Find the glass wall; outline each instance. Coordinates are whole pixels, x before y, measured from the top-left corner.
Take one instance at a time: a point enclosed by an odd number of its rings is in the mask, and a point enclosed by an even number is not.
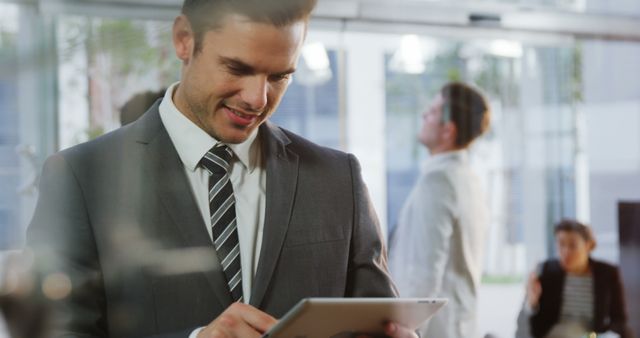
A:
[[[339,93],[340,85],[339,80],[341,71],[338,60],[339,53],[335,50],[327,50],[322,43],[309,40],[307,44],[306,54],[302,55],[297,73],[293,76],[293,80],[284,96],[278,109],[270,120],[275,123],[287,129],[305,137],[319,144],[338,149],[344,149],[344,121],[340,114],[340,97]],[[321,57],[325,56],[327,63],[324,70],[310,69],[309,64],[314,56],[307,53],[318,53]],[[308,49],[308,46],[319,46],[321,50]]]
[[[0,237],[0,250],[14,248],[20,236],[19,228],[13,225],[18,224],[19,201],[16,197],[20,190],[19,181],[20,181],[18,152],[19,136],[19,120],[16,83],[18,82],[18,56],[17,49],[19,9],[17,5],[0,3],[0,188]]]
[[[135,95],[149,91],[160,91],[179,79],[179,63],[174,55],[171,40],[171,22],[149,21],[78,16],[61,16],[57,19],[59,111],[59,141],[61,149],[96,137],[120,126],[120,108]]]
[[[492,109],[491,128],[485,136],[475,142],[471,150],[472,165],[481,176],[491,207],[492,223],[486,274],[490,276],[523,276],[526,265],[525,238],[531,238],[532,232],[525,237],[526,229],[546,229],[562,217],[576,218],[577,173],[581,164],[577,124],[581,116],[576,107],[581,99],[580,73],[575,66],[580,64],[581,53],[579,46],[529,46],[518,41],[490,40],[472,40],[460,41],[422,37],[416,46],[423,50],[424,69],[410,74],[409,69],[394,67],[395,54],[387,57],[387,148],[388,221],[391,229],[401,207],[419,172],[420,164],[428,155],[424,147],[417,142],[416,136],[421,126],[421,115],[442,85],[449,81],[465,81],[476,85],[488,96]],[[544,257],[552,253],[553,246],[538,234],[538,240],[527,244],[541,249],[532,256]]]
[[[317,26],[313,21],[307,42],[313,52],[302,56],[298,72],[272,121],[323,145],[352,152],[361,160],[363,175],[384,228],[391,232],[401,207],[418,174],[420,164],[429,154],[415,139],[421,123],[421,115],[439,88],[449,80],[469,81],[484,90],[492,107],[492,129],[472,147],[472,164],[481,177],[491,208],[491,224],[480,313],[484,315],[496,313],[487,300],[497,295],[506,301],[497,317],[481,318],[483,333],[494,332],[505,338],[513,331],[523,292],[523,278],[537,262],[555,253],[550,228],[560,217],[574,217],[592,223],[599,243],[594,256],[614,262],[618,260],[616,202],[623,200],[640,200],[640,79],[640,43],[594,40],[582,41],[569,37],[533,40],[515,38],[507,32],[493,32],[491,37],[480,34],[474,29],[458,30],[424,28],[411,38],[421,51],[417,68],[398,66],[396,56],[405,36]],[[51,153],[95,137],[119,127],[121,107],[137,93],[160,90],[179,79],[180,65],[174,54],[170,36],[171,22],[160,18],[149,20],[70,14],[45,15],[14,4],[0,4],[0,250],[19,247],[36,197],[35,185],[43,159]],[[507,1],[503,3],[537,4],[602,13],[618,8],[603,1],[562,0],[554,1]],[[621,8],[633,15],[636,1],[621,1]],[[313,55],[325,55],[318,66]]]
[[[121,126],[122,111],[125,104],[141,94],[162,95],[167,86],[179,80],[180,64],[175,56],[171,39],[171,21],[104,17],[92,15],[43,14],[34,7],[0,3],[0,185],[0,250],[20,247],[37,197],[37,181],[43,162],[51,153],[97,137]],[[344,117],[340,109],[340,79],[339,52],[334,49],[327,50],[320,40],[309,39],[299,65],[299,70],[272,121],[325,146],[345,149]],[[140,115],[145,108],[137,110]],[[152,100],[143,104],[147,107]]]
[[[586,12],[592,13],[612,15],[619,15],[635,17],[640,17],[640,2],[633,0],[602,1],[596,0],[580,0],[584,3],[583,7]]]
[[[521,8],[531,8],[555,10],[590,13],[595,14],[634,16],[638,17],[640,10],[640,3],[635,0],[619,0],[613,1],[591,0],[483,0],[481,1],[467,1],[465,5],[479,7],[484,6],[516,5]],[[434,3],[460,3],[459,1],[445,0],[435,0]]]
[[[423,52],[424,71],[415,75],[394,66],[395,53],[387,54],[386,73],[387,199],[388,225],[392,228],[400,210],[419,173],[421,164],[430,155],[416,138],[422,123],[421,115],[442,85],[449,81],[463,81],[471,83],[483,90],[491,105],[491,126],[488,132],[473,144],[470,150],[471,165],[482,181],[490,209],[490,226],[484,261],[484,275],[480,298],[480,320],[482,333],[491,332],[502,338],[515,332],[516,317],[523,298],[524,289],[522,285],[524,278],[536,263],[554,254],[551,226],[563,217],[574,218],[588,214],[588,201],[577,197],[588,193],[588,185],[583,174],[587,169],[581,138],[585,128],[583,115],[578,106],[582,99],[581,64],[581,46],[574,43],[563,45],[539,45],[518,41],[475,39],[437,39],[421,36],[419,45]],[[495,297],[502,297],[501,310],[487,311]],[[398,46],[403,38],[398,36]]]
[[[97,17],[61,16],[58,21],[58,31],[59,111],[60,149],[65,148],[96,137],[121,126],[122,107],[137,95],[149,93],[149,97],[160,97],[169,85],[180,79],[180,64],[174,54],[171,35],[171,22],[121,19],[108,19]],[[273,120],[280,125],[324,145],[335,147],[340,147],[340,131],[338,115],[338,82],[337,55],[335,51],[328,53],[323,47],[319,52],[324,54],[327,69],[309,69],[306,65],[306,59],[315,56],[306,54],[301,58],[303,70],[296,75]]]
[[[471,147],[471,164],[483,180],[491,210],[491,225],[480,301],[481,307],[492,307],[490,299],[501,297],[501,306],[509,311],[480,312],[483,333],[491,332],[508,337],[515,329],[515,317],[522,303],[524,277],[541,260],[556,255],[552,227],[561,217],[576,218],[592,225],[598,242],[594,257],[615,263],[619,261],[618,248],[617,204],[621,201],[640,200],[640,181],[637,174],[640,170],[640,105],[640,83],[634,74],[640,73],[640,45],[635,42],[611,42],[587,40],[574,40],[539,42],[475,38],[434,38],[433,34],[408,37],[415,40],[420,65],[398,65],[397,58],[408,36],[395,36],[395,48],[385,52],[386,138],[386,154],[387,222],[392,230],[402,206],[419,173],[420,164],[430,155],[417,140],[422,114],[439,88],[448,81],[461,80],[475,84],[487,93],[492,109],[492,123],[490,131]],[[639,271],[626,272],[632,277]]]

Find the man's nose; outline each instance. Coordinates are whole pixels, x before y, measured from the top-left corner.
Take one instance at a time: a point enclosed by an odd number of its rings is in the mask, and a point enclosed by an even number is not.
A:
[[[266,106],[267,102],[268,82],[266,76],[255,76],[248,78],[242,91],[241,95],[242,101],[246,104],[246,108],[254,112],[259,112],[263,111]]]

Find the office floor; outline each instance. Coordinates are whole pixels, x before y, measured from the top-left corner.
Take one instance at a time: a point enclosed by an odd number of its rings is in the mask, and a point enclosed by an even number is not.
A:
[[[479,291],[478,318],[478,332],[483,336],[490,333],[497,338],[513,338],[516,330],[516,320],[524,298],[524,285],[519,282],[514,284],[482,284]]]

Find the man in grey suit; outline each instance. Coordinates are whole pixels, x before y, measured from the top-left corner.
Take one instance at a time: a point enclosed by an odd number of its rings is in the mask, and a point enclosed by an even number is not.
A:
[[[186,0],[173,26],[173,40],[177,57],[183,62],[181,81],[175,84],[139,120],[95,140],[57,153],[47,160],[42,175],[39,200],[28,234],[28,243],[34,250],[42,287],[55,312],[55,336],[70,337],[259,337],[303,297],[393,297],[396,293],[386,269],[386,255],[375,215],[354,156],[318,146],[267,121],[279,103],[294,71],[315,0]],[[416,334],[391,322],[384,325],[388,336],[413,338]]]
[[[421,174],[403,207],[390,247],[390,268],[402,297],[441,297],[449,299],[447,307],[435,315],[420,331],[424,336],[446,338],[459,338],[476,337],[476,301],[481,278],[484,246],[489,221],[486,200],[478,178],[470,167],[468,150],[473,141],[483,134],[489,127],[490,114],[488,102],[477,88],[460,82],[452,82],[442,87],[427,110],[423,114],[423,123],[418,135],[419,141],[427,148],[431,155],[423,164]]]

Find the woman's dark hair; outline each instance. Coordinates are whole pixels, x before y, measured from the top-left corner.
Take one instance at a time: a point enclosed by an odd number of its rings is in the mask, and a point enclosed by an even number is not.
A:
[[[590,227],[586,225],[575,220],[569,219],[564,219],[555,225],[554,230],[554,235],[557,235],[560,231],[569,232],[573,232],[579,234],[585,241],[589,243],[593,243],[593,249],[596,243],[595,238],[592,231]]]
[[[443,86],[440,92],[444,100],[442,118],[444,122],[452,121],[457,128],[456,146],[461,147],[466,147],[474,140],[481,135],[488,129],[490,118],[489,106],[486,99],[479,90],[467,84],[459,82],[452,82]]]
[[[218,28],[225,17],[231,14],[238,14],[243,15],[256,22],[270,23],[277,27],[282,27],[298,21],[308,19],[318,0],[185,0],[182,7],[182,14],[186,16],[190,23],[195,36],[195,53],[199,52],[202,47],[202,41],[206,32]]]

